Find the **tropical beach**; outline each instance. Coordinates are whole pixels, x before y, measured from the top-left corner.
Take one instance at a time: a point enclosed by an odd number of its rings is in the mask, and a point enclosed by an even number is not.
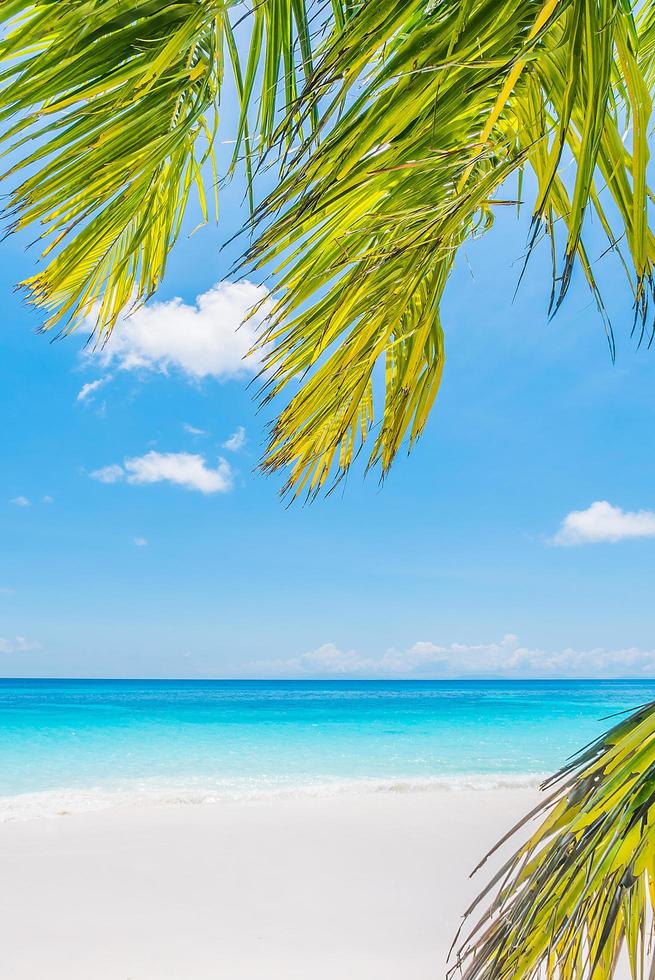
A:
[[[366,980],[653,980],[655,976],[655,385],[655,196],[652,155],[655,94],[655,0],[5,0],[0,5],[0,423],[0,980],[292,980],[296,977]]]
[[[261,682],[15,681],[0,682],[0,872],[4,885],[2,971],[13,978],[90,976],[104,978],[255,977],[392,977],[401,972],[412,980],[441,976],[464,912],[489,878],[485,866],[472,881],[469,874],[495,842],[538,803],[540,776],[575,745],[603,731],[602,716],[653,694],[653,682]],[[500,853],[506,856],[532,825]]]

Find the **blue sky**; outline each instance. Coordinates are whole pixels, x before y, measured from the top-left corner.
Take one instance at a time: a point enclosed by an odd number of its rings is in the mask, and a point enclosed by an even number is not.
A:
[[[270,411],[257,414],[245,373],[238,365],[231,328],[243,297],[226,287],[195,304],[228,274],[238,246],[218,250],[244,220],[243,185],[237,179],[221,195],[221,222],[179,242],[156,308],[125,328],[105,356],[83,354],[83,333],[56,342],[36,332],[39,315],[22,304],[12,287],[33,269],[37,254],[24,248],[33,235],[5,240],[0,262],[2,459],[0,586],[0,674],[7,676],[472,676],[653,675],[655,671],[652,588],[655,512],[655,351],[637,350],[629,336],[632,309],[616,263],[606,258],[597,266],[617,336],[617,363],[612,365],[602,328],[585,287],[576,280],[558,317],[547,322],[548,256],[537,254],[513,302],[528,221],[503,208],[495,229],[459,256],[443,309],[448,353],[443,386],[427,431],[410,458],[400,458],[384,486],[354,470],[343,491],[306,507],[286,507],[277,496],[280,482],[254,472]],[[592,235],[592,255],[604,248]]]

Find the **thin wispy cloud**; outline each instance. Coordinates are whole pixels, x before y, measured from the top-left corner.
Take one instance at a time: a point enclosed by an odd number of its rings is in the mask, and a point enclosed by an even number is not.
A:
[[[211,377],[221,381],[247,376],[259,369],[256,358],[244,359],[256,340],[262,322],[271,305],[266,289],[246,281],[238,283],[220,283],[196,298],[195,303],[189,304],[178,298],[163,302],[153,302],[121,318],[104,347],[91,355],[107,366],[114,365],[123,370],[146,370],[165,373],[176,369],[191,379],[198,380]],[[261,303],[258,312],[248,319],[250,311]],[[89,326],[94,322],[93,314],[89,319]]]
[[[585,510],[573,511],[566,515],[552,541],[555,545],[568,546],[608,542],[616,543],[624,540],[655,537],[655,510],[626,511],[605,501],[596,501]]]
[[[9,503],[17,507],[26,508],[32,506],[32,501],[26,496],[20,495],[10,499]],[[54,497],[50,495],[45,495],[41,498],[40,502],[46,505],[54,504]]]
[[[97,481],[108,484],[123,482],[134,485],[141,485],[165,482],[205,494],[225,493],[232,489],[233,484],[232,471],[228,462],[220,457],[216,466],[210,466],[202,455],[187,453],[163,453],[151,451],[142,456],[125,459],[122,464],[114,464],[92,471],[90,476]]]
[[[204,430],[187,423],[183,423],[183,428],[186,432],[194,436],[206,436],[208,433]]]
[[[133,540],[134,545],[138,547],[148,547],[148,540],[143,537],[135,537]]]
[[[0,654],[26,653],[36,651],[42,649],[41,644],[37,641],[31,640],[21,636],[16,636],[13,638],[0,637]]]
[[[78,402],[91,401],[93,394],[106,384],[111,380],[111,376],[105,376],[105,377],[94,380],[83,385],[77,395],[76,399]]]
[[[247,440],[246,428],[240,425],[233,434],[222,444],[222,448],[234,452],[239,451],[245,444]]]
[[[522,645],[515,634],[506,634],[500,641],[478,644],[454,643],[443,645],[429,641],[419,641],[405,649],[389,649],[379,655],[364,655],[353,649],[342,649],[333,643],[326,643],[297,657],[281,660],[259,661],[250,665],[250,675],[289,678],[367,677],[372,678],[422,678],[426,679],[479,677],[550,678],[588,678],[655,677],[655,650],[630,647],[611,649],[600,647],[577,649],[570,647],[552,651]]]
[[[99,482],[110,484],[118,482],[124,479],[126,475],[123,467],[119,464],[111,464],[95,470],[90,473],[91,478]]]

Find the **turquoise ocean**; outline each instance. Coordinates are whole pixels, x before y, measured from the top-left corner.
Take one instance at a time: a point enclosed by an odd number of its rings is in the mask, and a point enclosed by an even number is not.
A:
[[[184,803],[310,794],[423,791],[534,785],[612,723],[607,717],[655,699],[655,681],[335,681],[224,681],[0,680],[0,820],[153,802]]]

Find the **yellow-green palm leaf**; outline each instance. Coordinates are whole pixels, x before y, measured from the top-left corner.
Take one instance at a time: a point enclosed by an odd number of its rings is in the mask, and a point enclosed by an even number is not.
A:
[[[308,142],[292,161],[283,180],[259,210],[263,231],[249,258],[257,268],[273,268],[278,301],[266,336],[267,395],[275,398],[298,376],[305,380],[275,424],[264,466],[267,471],[290,467],[289,490],[314,492],[345,471],[374,423],[369,463],[379,462],[385,474],[404,440],[410,447],[423,430],[437,391],[444,363],[444,337],[440,315],[441,300],[457,250],[465,240],[490,228],[497,206],[507,203],[507,179],[528,169],[535,176],[531,244],[542,233],[554,236],[553,311],[565,296],[575,262],[579,261],[612,337],[583,237],[587,212],[594,211],[614,248],[623,239],[627,270],[641,322],[647,323],[655,245],[646,217],[647,130],[651,114],[647,43],[640,62],[639,30],[630,3],[607,0],[364,0],[323,52],[301,102],[305,114],[319,109],[320,147]]]
[[[278,187],[255,211],[261,233],[249,262],[272,276],[277,303],[263,338],[267,399],[295,392],[276,420],[263,468],[287,471],[290,491],[315,493],[346,472],[365,442],[369,461],[386,473],[402,444],[411,447],[425,427],[444,371],[446,325],[441,324],[441,302],[459,246],[491,227],[497,207],[534,188],[529,245],[550,234],[553,250],[543,274],[553,277],[552,311],[565,297],[576,262],[588,281],[612,345],[612,334],[584,240],[587,215],[595,213],[612,249],[620,254],[634,294],[637,335],[650,341],[654,238],[648,223],[648,137],[655,79],[655,17],[652,1],[636,6],[628,0],[274,0],[257,0],[250,9],[234,0],[57,0],[7,0],[0,11],[0,145],[9,155],[9,217],[16,229],[38,224],[45,247],[42,270],[25,284],[50,325],[70,330],[92,313],[100,336],[110,330],[126,306],[149,297],[161,281],[192,192],[208,215],[216,181],[206,168],[215,151],[218,107],[224,74],[232,71],[242,108],[236,148],[226,167],[245,154],[249,185],[260,154],[280,151],[284,166]]]
[[[226,70],[233,71],[243,110],[234,157],[244,151],[250,175],[253,153],[270,140],[276,104],[291,105],[297,96],[299,81],[311,71],[312,58],[305,0],[263,0],[250,14],[251,46],[242,66],[233,28],[244,16],[244,7],[231,0],[55,0],[11,0],[0,5],[0,148],[11,161],[1,179],[11,187],[5,214],[15,231],[36,224],[44,245],[42,270],[25,283],[32,299],[47,315],[45,326],[72,329],[93,313],[99,335],[110,330],[125,307],[150,297],[163,279],[168,254],[178,236],[191,193],[195,191],[204,219],[215,206],[216,172],[205,164],[214,160],[220,93]],[[259,120],[254,135],[249,132],[248,111],[262,62]]]
[[[452,975],[468,980],[529,980],[542,976],[554,980],[604,980],[613,976],[619,955],[625,951],[633,980],[651,978],[655,971],[653,908],[655,904],[655,704],[649,704],[616,726],[543,786],[548,796],[514,831],[541,817],[541,825],[495,875],[466,918],[477,910],[480,917],[458,952]]]

